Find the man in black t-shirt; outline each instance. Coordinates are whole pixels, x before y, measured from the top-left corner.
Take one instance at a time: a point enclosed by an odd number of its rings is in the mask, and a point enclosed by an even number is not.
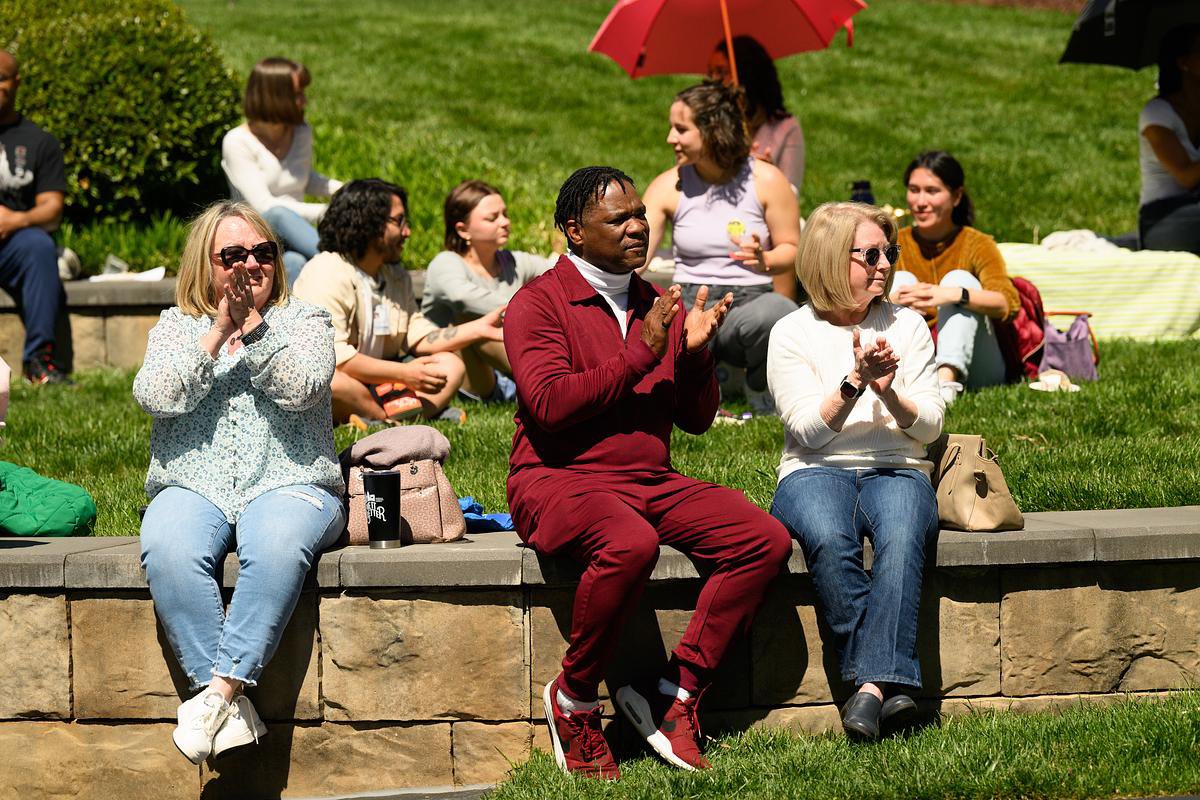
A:
[[[11,54],[0,50],[0,285],[17,303],[26,333],[23,361],[24,376],[33,384],[70,383],[55,358],[55,331],[60,314],[65,315],[65,294],[58,272],[56,246],[49,234],[61,221],[66,184],[61,149],[56,139],[16,112],[16,96],[19,83],[18,62]]]

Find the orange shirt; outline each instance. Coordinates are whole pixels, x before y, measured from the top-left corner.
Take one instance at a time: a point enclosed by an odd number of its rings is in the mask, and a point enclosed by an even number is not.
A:
[[[998,292],[1004,295],[1008,306],[1007,320],[1011,320],[1020,308],[1020,298],[1007,273],[1005,262],[992,237],[971,227],[964,227],[951,239],[932,245],[919,245],[913,235],[913,228],[909,226],[900,230],[897,241],[902,248],[897,269],[911,272],[919,281],[937,285],[949,271],[963,269],[973,274],[980,282],[983,289]],[[935,313],[927,317],[930,326],[934,327],[937,321]]]

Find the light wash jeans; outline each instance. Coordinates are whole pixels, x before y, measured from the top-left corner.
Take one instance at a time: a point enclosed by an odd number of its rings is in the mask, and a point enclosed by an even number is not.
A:
[[[289,290],[293,286],[302,268],[318,251],[319,236],[315,227],[292,210],[281,206],[275,206],[262,215],[282,241],[285,249],[282,257],[285,265]]]
[[[992,320],[985,315],[974,312],[956,303],[948,303],[938,307],[936,366],[950,366],[958,372],[967,388],[976,389],[1003,384],[1006,377],[1006,368]],[[982,289],[980,281],[967,270],[952,270],[944,276],[939,285],[975,290]],[[892,289],[919,282],[911,272],[896,271]]]
[[[926,552],[939,534],[936,496],[927,475],[917,469],[853,469],[815,467],[796,470],[779,482],[770,511],[800,542],[825,617],[832,632],[840,658],[842,679],[857,686],[870,682],[921,686],[920,669],[916,650],[918,614]],[[863,566],[863,537],[872,539],[874,558],[870,576]]]
[[[247,504],[234,529],[214,505],[198,493],[179,487],[168,487],[155,496],[144,516],[141,529],[141,558],[156,610],[175,654],[194,690],[209,684],[213,676],[229,677],[253,686],[274,653],[299,598],[304,580],[317,554],[337,542],[345,523],[342,501],[320,486],[298,485],[268,491]],[[225,555],[235,546],[241,568],[227,613],[224,607],[219,582]]]

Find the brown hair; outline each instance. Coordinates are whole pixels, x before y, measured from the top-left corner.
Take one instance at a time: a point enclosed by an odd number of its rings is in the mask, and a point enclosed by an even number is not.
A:
[[[311,75],[302,63],[280,57],[271,57],[260,60],[253,68],[248,79],[243,105],[246,119],[250,121],[298,125],[304,122],[303,110],[296,104],[297,93],[294,78],[298,76],[300,89],[307,87],[311,81]]]
[[[501,195],[498,189],[481,180],[466,180],[457,185],[446,197],[444,205],[444,220],[445,224],[444,245],[445,249],[459,254],[467,253],[469,246],[457,230],[456,225],[460,222],[466,223],[471,213],[484,198],[493,195]]]
[[[276,260],[272,274],[272,289],[266,306],[286,305],[288,296],[287,278],[282,256],[285,248],[266,220],[246,203],[223,200],[206,207],[191,223],[181,258],[176,287],[176,304],[182,312],[194,317],[206,316],[216,318],[217,302],[213,294],[212,272],[213,268],[212,244],[219,224],[229,217],[241,217],[265,239],[274,241],[280,256]]]
[[[707,82],[688,88],[677,94],[675,100],[684,103],[692,112],[694,121],[701,135],[705,153],[721,171],[725,181],[735,176],[750,152],[751,144],[742,110],[743,91],[738,87],[727,87],[718,82]]]
[[[806,221],[799,242],[796,271],[814,309],[819,312],[854,309],[858,306],[854,301],[849,282],[849,259],[858,226],[864,222],[877,224],[891,243],[895,243],[897,232],[893,218],[877,207],[863,203],[851,202],[831,202],[820,205]],[[888,275],[883,296],[874,300],[882,301],[890,295],[896,268],[894,264]]]

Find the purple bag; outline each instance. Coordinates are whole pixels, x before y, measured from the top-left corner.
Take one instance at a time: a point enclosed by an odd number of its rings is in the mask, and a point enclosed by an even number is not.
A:
[[[1099,356],[1096,340],[1088,322],[1089,314],[1080,312],[1065,332],[1059,330],[1047,319],[1044,323],[1045,334],[1041,370],[1058,369],[1065,373],[1072,379],[1093,381],[1099,379],[1097,368]]]

